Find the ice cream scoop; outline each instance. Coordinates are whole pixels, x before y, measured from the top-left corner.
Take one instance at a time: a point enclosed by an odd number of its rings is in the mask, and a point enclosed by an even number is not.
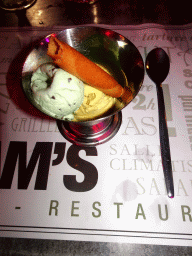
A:
[[[55,116],[55,118],[66,120],[73,120],[74,116],[74,112],[80,107],[84,99],[84,86],[83,82],[74,76],[63,70],[55,67],[53,64],[44,64],[38,68],[33,74],[31,80],[31,88],[34,94],[34,99],[39,106],[43,110],[52,116]]]
[[[75,113],[74,115],[75,121],[84,121],[93,120],[108,114],[113,111],[113,106],[114,108],[117,99],[104,94],[103,92],[91,86],[85,84],[84,87],[84,100],[80,107]]]

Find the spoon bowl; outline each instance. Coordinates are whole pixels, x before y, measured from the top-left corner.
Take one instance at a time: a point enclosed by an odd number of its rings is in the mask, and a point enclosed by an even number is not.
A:
[[[159,118],[159,129],[160,139],[161,155],[164,174],[166,186],[168,197],[173,198],[174,196],[174,191],[173,178],[171,160],[168,132],[166,118],[165,108],[163,92],[161,84],[166,78],[169,72],[170,68],[170,63],[169,58],[166,52],[161,48],[154,48],[148,55],[146,59],[146,70],[148,75],[151,79],[156,85],[157,93],[158,104]]]
[[[150,52],[147,57],[146,62],[146,70],[148,75],[153,82],[160,85],[166,78],[169,72],[170,68],[170,63],[169,58],[166,52],[161,48],[156,48]]]

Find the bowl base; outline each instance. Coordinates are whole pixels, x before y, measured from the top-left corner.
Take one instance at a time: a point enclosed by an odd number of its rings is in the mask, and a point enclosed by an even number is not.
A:
[[[118,113],[117,113],[112,116],[105,118],[94,124],[87,124],[87,122],[76,123],[57,120],[57,125],[60,132],[63,136],[66,139],[72,143],[81,146],[85,147],[86,146],[94,146],[105,143],[115,136],[119,129],[121,125],[122,121],[122,114],[120,110]]]

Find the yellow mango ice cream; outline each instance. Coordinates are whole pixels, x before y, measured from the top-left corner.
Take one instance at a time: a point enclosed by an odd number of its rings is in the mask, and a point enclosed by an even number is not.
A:
[[[74,117],[75,117],[75,121],[84,121],[94,119],[102,116],[107,112],[112,109],[113,106],[115,105],[116,99],[107,95],[106,95],[101,91],[90,86],[85,84],[84,87],[84,100],[82,104],[79,109],[75,112]]]

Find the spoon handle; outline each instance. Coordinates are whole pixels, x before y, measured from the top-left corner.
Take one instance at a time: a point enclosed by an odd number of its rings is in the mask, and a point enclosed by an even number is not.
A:
[[[168,197],[173,198],[174,196],[174,189],[173,178],[171,161],[170,150],[169,141],[168,130],[167,126],[165,108],[164,99],[162,86],[159,84],[157,84],[157,97],[158,101],[159,119],[159,124],[160,142],[161,154],[163,169],[165,181]]]

